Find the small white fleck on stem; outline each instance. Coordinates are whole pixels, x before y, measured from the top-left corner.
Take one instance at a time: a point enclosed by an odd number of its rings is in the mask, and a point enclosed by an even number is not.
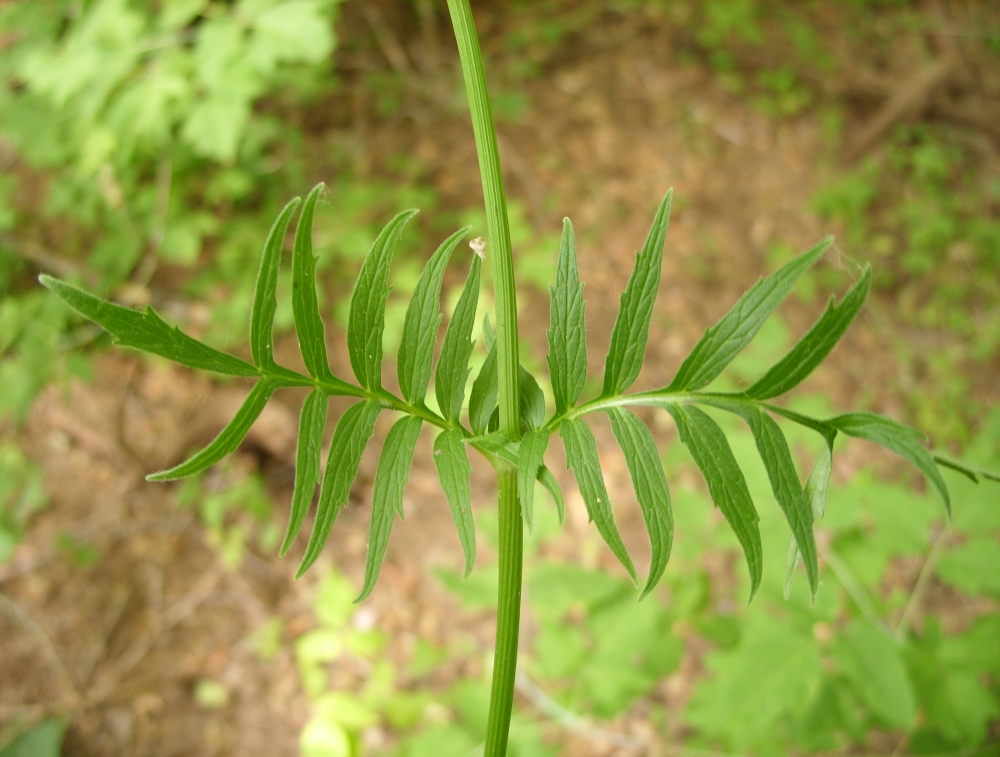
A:
[[[482,237],[477,237],[469,242],[469,246],[480,259],[485,261],[485,254],[486,240]]]

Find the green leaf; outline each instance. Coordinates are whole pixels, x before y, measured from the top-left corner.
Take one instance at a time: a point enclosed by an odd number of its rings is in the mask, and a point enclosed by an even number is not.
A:
[[[661,274],[663,250],[668,227],[672,193],[671,189],[665,196],[658,209],[643,249],[636,257],[635,264],[625,290],[621,296],[619,309],[606,362],[602,396],[610,396],[621,394],[633,383],[641,368],[647,341],[650,321]]]
[[[381,454],[375,476],[368,551],[363,589],[355,601],[359,602],[366,598],[374,588],[387,547],[394,515],[398,513],[402,518],[402,497],[422,423],[418,416],[405,416],[394,424],[387,435]]]
[[[301,201],[297,196],[287,204],[276,219],[266,239],[257,278],[250,319],[250,344],[251,354],[255,364],[262,369],[268,369],[274,365],[273,350],[273,321],[277,306],[276,295],[278,272],[284,239],[291,216]]]
[[[635,569],[614,523],[613,514],[600,465],[595,438],[589,428],[582,420],[566,419],[561,424],[560,433],[566,451],[567,465],[572,470],[587,508],[590,519],[594,522],[605,541],[627,570],[633,581],[637,579]]]
[[[320,462],[327,411],[327,396],[322,390],[316,389],[307,396],[300,413],[295,469],[295,477],[289,521],[285,537],[279,554],[284,557],[299,532],[314,495],[316,486],[320,479]]]
[[[441,483],[446,495],[459,536],[465,558],[465,577],[469,574],[474,563],[476,551],[475,534],[471,502],[471,490],[470,485],[471,467],[465,445],[462,431],[458,429],[449,429],[439,434],[435,442],[433,455]]]
[[[357,475],[364,450],[373,433],[376,419],[381,409],[378,403],[369,400],[354,404],[342,415],[336,426],[331,440],[312,533],[304,556],[295,577],[300,578],[316,560],[324,547],[340,509],[347,503],[351,487]]]
[[[636,497],[639,503],[650,539],[651,555],[649,575],[639,599],[646,596],[658,582],[667,564],[671,550],[673,534],[673,520],[668,486],[656,445],[648,428],[630,411],[620,408],[610,408],[608,412],[615,437],[621,448],[629,469]]]
[[[534,485],[543,462],[551,432],[547,429],[540,430],[529,430],[524,434],[519,448],[518,463],[518,487],[523,517],[529,530],[533,530],[533,505]]]
[[[263,379],[256,383],[241,407],[230,422],[215,438],[210,444],[184,462],[170,469],[147,475],[147,481],[164,481],[182,478],[203,471],[237,449],[240,444],[274,392],[279,386],[278,382],[270,379]]]
[[[889,726],[906,729],[913,725],[917,708],[913,687],[907,674],[900,647],[887,633],[862,620],[854,620],[841,634],[832,650],[840,672],[847,678],[856,694],[870,710]]]
[[[748,396],[759,399],[768,399],[785,393],[800,383],[823,361],[846,332],[860,310],[870,289],[872,277],[870,266],[866,265],[861,277],[838,305],[832,296],[825,313],[791,350],[759,380],[745,392]]]
[[[399,240],[404,226],[418,211],[411,210],[398,213],[383,229],[375,241],[363,264],[352,294],[349,313],[347,342],[351,364],[360,385],[374,392],[381,387],[382,341],[385,323],[385,309],[390,289],[388,282],[389,267],[395,247]]]
[[[329,368],[325,337],[325,329],[318,305],[315,277],[316,258],[313,252],[312,235],[315,205],[325,188],[324,183],[315,186],[306,198],[296,229],[293,252],[292,299],[294,322],[302,356],[308,372],[315,378],[328,381],[333,378]]]
[[[765,321],[790,292],[800,275],[817,261],[833,243],[832,237],[828,237],[785,265],[769,277],[760,280],[740,298],[730,311],[706,331],[682,365],[667,391],[675,392],[697,390],[711,382],[752,339]]]
[[[576,403],[585,385],[587,369],[585,326],[585,304],[583,298],[583,285],[579,280],[574,231],[570,221],[567,217],[563,223],[563,231],[554,286],[550,286],[550,326],[547,333],[549,346],[547,359],[556,407],[556,415],[562,415]]]
[[[523,366],[519,366],[519,392],[520,398],[519,407],[522,430],[537,429],[541,427],[544,421],[545,413],[545,400],[544,395],[536,379]]]
[[[397,364],[397,372],[400,388],[404,398],[411,403],[423,402],[431,376],[433,355],[438,329],[442,316],[440,312],[440,294],[444,273],[452,252],[470,227],[466,227],[451,235],[436,251],[424,268],[406,312]]]
[[[758,524],[759,518],[755,509],[743,474],[721,429],[707,414],[693,406],[675,404],[667,407],[677,426],[681,441],[688,447],[697,465],[702,472],[713,500],[720,509],[736,535],[745,554],[750,574],[751,583],[750,600],[760,586],[762,574],[762,548]]]
[[[473,347],[471,336],[478,304],[481,262],[478,257],[473,256],[470,272],[455,310],[446,330],[435,374],[435,392],[442,415],[448,420],[457,423],[464,403],[466,381],[469,373],[469,361]]]
[[[926,438],[920,431],[904,425],[883,416],[865,412],[840,415],[827,420],[826,424],[851,436],[871,441],[899,455],[913,464],[934,486],[938,491],[950,516],[951,508],[949,492],[941,476],[933,457],[923,443]]]
[[[489,352],[472,387],[469,402],[469,423],[475,434],[483,434],[487,428],[491,417],[498,404],[498,388],[497,351],[494,345]]]
[[[832,454],[829,447],[823,447],[807,481],[804,492],[812,513],[813,522],[823,517],[824,513],[830,476],[832,471]],[[790,598],[791,592],[791,585],[795,570],[801,557],[797,539],[793,534],[789,547],[784,584],[784,595],[786,600]]]
[[[40,283],[52,291],[74,309],[109,332],[115,338],[116,344],[135,348],[164,357],[189,367],[228,375],[251,377],[259,376],[259,370],[252,365],[236,357],[216,350],[182,333],[178,328],[169,326],[149,307],[144,311],[124,307],[105,301],[62,281],[43,274],[39,278]]]
[[[801,553],[804,557],[809,584],[813,598],[818,590],[818,560],[812,525],[812,512],[801,484],[784,435],[775,421],[758,407],[746,401],[706,398],[706,403],[739,415],[749,426],[756,446],[768,476],[773,494],[783,511]]]

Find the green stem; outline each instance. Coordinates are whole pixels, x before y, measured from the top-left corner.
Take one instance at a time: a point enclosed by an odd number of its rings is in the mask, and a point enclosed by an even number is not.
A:
[[[468,0],[447,0],[457,41],[473,126],[487,215],[488,255],[492,265],[496,304],[499,431],[513,440],[520,434],[518,372],[519,358],[515,285],[509,227],[496,136],[486,84],[481,52]],[[498,467],[499,547],[499,588],[495,658],[484,757],[505,757],[513,702],[520,616],[523,526],[517,490],[516,468],[500,460]]]

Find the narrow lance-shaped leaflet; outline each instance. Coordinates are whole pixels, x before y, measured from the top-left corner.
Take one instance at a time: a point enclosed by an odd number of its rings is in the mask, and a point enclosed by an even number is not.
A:
[[[518,459],[518,488],[524,520],[530,532],[533,528],[533,517],[534,485],[543,462],[544,456],[550,437],[550,431],[546,429],[535,430],[530,428],[524,435],[520,444]]]
[[[663,251],[668,228],[672,193],[670,189],[660,204],[642,250],[637,254],[633,270],[621,298],[606,363],[602,396],[607,397],[621,394],[634,382],[642,366],[653,308],[660,281]]]
[[[398,513],[402,516],[402,496],[422,423],[421,418],[414,416],[404,416],[393,425],[387,435],[380,457],[374,481],[372,511],[369,533],[369,543],[363,587],[356,601],[360,601],[367,597],[374,587],[386,552],[394,515]]]
[[[669,559],[673,535],[673,520],[668,486],[656,445],[648,428],[632,412],[622,408],[612,408],[608,410],[614,435],[622,451],[629,469],[636,497],[641,509],[650,540],[651,554],[649,574],[639,599],[646,596],[655,586],[661,577]]]
[[[861,277],[838,304],[832,296],[826,310],[813,326],[790,351],[745,392],[747,396],[758,399],[768,399],[785,393],[799,384],[824,360],[848,329],[863,305],[871,285],[872,277],[870,266],[866,265]]]
[[[299,532],[313,498],[317,484],[320,479],[320,467],[323,437],[327,413],[327,395],[320,389],[315,389],[308,395],[301,410],[298,434],[293,492],[288,526],[279,554],[284,557]]]
[[[399,352],[397,358],[397,374],[400,388],[404,398],[411,403],[422,402],[427,391],[432,371],[433,352],[439,325],[442,318],[439,303],[441,286],[447,264],[453,251],[461,239],[469,231],[468,226],[453,234],[443,242],[427,263],[419,279],[405,316]]]
[[[473,257],[470,272],[445,333],[441,351],[435,371],[435,392],[442,415],[454,424],[458,422],[464,401],[466,381],[469,373],[469,361],[473,347],[471,335],[475,320],[479,294],[481,261],[478,257]]]
[[[801,484],[785,438],[776,422],[754,402],[715,396],[699,399],[703,403],[734,413],[743,419],[749,426],[776,500],[783,511],[805,562],[810,589],[814,597],[818,589],[818,558],[812,526],[812,512]]]
[[[404,226],[419,211],[409,210],[397,214],[381,231],[364,261],[351,297],[348,324],[347,345],[352,368],[361,386],[370,391],[376,391],[381,388],[382,340],[385,323],[385,309],[389,293],[388,278],[390,263]]]
[[[160,356],[189,367],[232,376],[257,377],[261,372],[248,362],[229,354],[214,349],[164,322],[151,307],[141,310],[124,307],[101,299],[58,279],[43,274],[39,278],[40,283],[58,296],[72,308],[110,333],[118,345],[137,349]]]
[[[273,321],[276,310],[276,296],[278,272],[284,239],[292,214],[301,201],[297,196],[285,206],[273,224],[265,243],[256,281],[255,292],[251,308],[250,321],[250,345],[252,358],[257,366],[265,370],[274,367],[273,346]]]
[[[329,380],[333,378],[330,372],[325,341],[325,328],[319,309],[315,277],[316,258],[313,252],[312,237],[313,224],[316,204],[325,187],[321,182],[311,190],[304,203],[296,229],[293,251],[292,280],[292,303],[295,326],[303,361],[310,375],[321,380]]]
[[[563,230],[558,259],[555,284],[550,286],[550,326],[547,332],[549,345],[547,360],[557,416],[561,415],[574,406],[586,383],[587,361],[585,325],[585,303],[583,297],[583,285],[579,280],[574,231],[570,221],[567,217],[563,223]]]
[[[800,255],[769,276],[760,280],[739,298],[736,304],[714,325],[708,329],[682,364],[675,378],[666,389],[671,392],[692,391],[702,388],[715,379],[730,362],[753,338],[767,319],[791,291],[798,278],[823,255],[833,242],[832,236],[827,238]]]
[[[375,401],[367,400],[352,405],[337,422],[330,445],[312,532],[305,554],[296,574],[296,578],[303,575],[319,556],[328,538],[339,511],[347,503],[351,487],[357,476],[363,452],[374,431],[375,422],[382,408]]]
[[[472,514],[470,481],[471,467],[464,441],[464,433],[459,429],[451,429],[441,432],[435,441],[433,456],[442,486],[449,504],[463,550],[465,560],[464,573],[467,577],[474,565],[476,550],[474,523]]]
[[[566,451],[567,465],[573,471],[591,519],[595,524],[600,534],[632,578],[636,580],[636,571],[614,523],[613,514],[600,465],[595,438],[589,428],[582,420],[566,419],[561,424],[560,433]]]
[[[245,401],[228,425],[220,432],[210,444],[184,462],[170,469],[148,475],[147,481],[163,481],[183,478],[203,471],[237,449],[240,443],[245,437],[253,423],[259,416],[270,397],[279,386],[278,382],[270,379],[262,379],[256,383]]]
[[[709,416],[696,407],[679,404],[669,404],[667,409],[673,417],[681,440],[688,448],[697,465],[702,472],[713,500],[720,509],[736,535],[744,552],[749,569],[751,583],[750,600],[760,586],[762,575],[762,549],[757,515],[742,472],[737,463],[723,431]]]

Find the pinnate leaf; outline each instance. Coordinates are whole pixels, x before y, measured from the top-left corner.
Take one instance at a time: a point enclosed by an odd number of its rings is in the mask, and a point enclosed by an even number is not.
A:
[[[682,365],[667,390],[676,392],[700,389],[716,378],[729,363],[752,339],[766,320],[791,291],[800,275],[817,261],[833,243],[832,236],[827,238],[800,255],[766,278],[760,280],[740,298],[730,311],[706,331]]]
[[[913,464],[937,489],[949,514],[950,514],[950,497],[946,484],[942,478],[932,455],[924,445],[925,436],[919,431],[882,416],[865,412],[859,412],[837,416],[826,421],[828,425],[846,434],[871,441],[901,456]]]
[[[404,398],[411,403],[422,402],[428,387],[432,370],[433,352],[439,325],[442,317],[439,304],[441,287],[446,267],[452,253],[461,239],[469,231],[468,226],[453,234],[441,244],[424,268],[406,312],[397,364],[397,372],[400,388]]]
[[[304,556],[296,574],[297,578],[302,576],[319,556],[327,540],[340,509],[347,503],[351,487],[357,476],[363,452],[374,431],[374,425],[381,408],[375,401],[366,400],[353,405],[339,418],[331,440],[312,533]]]
[[[470,485],[471,467],[465,445],[462,431],[458,429],[449,429],[439,434],[434,445],[434,459],[442,486],[449,504],[463,550],[465,560],[464,573],[467,577],[474,563],[476,551],[475,534],[471,502],[471,490]]]
[[[418,416],[404,416],[392,426],[386,438],[375,475],[368,550],[363,588],[356,601],[360,601],[367,597],[374,587],[386,552],[394,515],[398,512],[402,517],[402,497],[422,423]]]
[[[668,562],[673,539],[673,520],[668,486],[656,445],[648,428],[630,411],[620,408],[610,408],[608,412],[614,433],[625,458],[650,539],[651,555],[649,575],[639,599],[646,596],[658,582]]]
[[[269,368],[274,365],[273,350],[273,321],[276,310],[276,295],[278,272],[284,239],[291,216],[300,202],[300,198],[296,197],[287,204],[276,219],[266,239],[257,278],[254,297],[251,308],[250,337],[251,354],[256,365],[263,369]]]
[[[583,297],[583,285],[579,280],[574,232],[570,221],[567,217],[563,223],[563,231],[554,286],[550,286],[550,325],[548,332],[549,351],[547,359],[556,407],[556,414],[560,415],[573,406],[579,398],[586,380],[587,362],[585,331],[585,305]]]
[[[385,323],[385,309],[389,293],[388,278],[391,259],[405,224],[419,211],[409,210],[397,214],[381,231],[364,261],[352,294],[349,313],[347,343],[352,368],[361,386],[372,391],[381,388],[382,340]]]
[[[822,362],[845,333],[862,307],[871,285],[872,276],[870,266],[866,265],[862,276],[838,304],[831,298],[824,314],[793,348],[760,379],[745,392],[747,396],[759,399],[768,399],[785,393],[800,383]]]
[[[464,401],[466,383],[469,371],[469,361],[473,347],[471,336],[478,304],[481,262],[479,258],[474,256],[468,277],[445,334],[435,373],[435,392],[442,415],[451,422],[458,422]]]
[[[706,413],[693,406],[672,403],[666,407],[676,423],[681,441],[688,448],[705,479],[714,502],[720,509],[739,540],[747,561],[751,582],[750,600],[760,586],[762,575],[762,548],[758,523],[759,519],[751,498],[745,479],[722,430]]]
[[[668,227],[672,193],[672,189],[665,196],[658,209],[642,251],[637,254],[634,267],[621,299],[606,361],[603,391],[604,397],[622,393],[633,383],[641,368],[648,336],[649,325],[661,275],[663,250]]]
[[[312,391],[307,397],[300,413],[295,469],[295,476],[289,522],[284,540],[279,554],[284,557],[298,533],[311,503],[317,484],[320,479],[320,462],[327,411],[327,395],[320,389]]]
[[[564,419],[561,425],[560,434],[566,451],[567,465],[572,470],[587,508],[589,516],[612,551],[627,570],[632,579],[636,581],[636,571],[615,524],[609,498],[603,478],[595,439],[589,428],[583,421],[575,419]]]
[[[545,452],[547,448],[551,432],[545,428],[540,430],[529,430],[524,434],[519,448],[518,463],[518,488],[523,517],[529,530],[533,530],[533,507],[534,485],[543,462]]]
[[[315,206],[325,187],[323,183],[316,185],[306,198],[297,226],[293,250],[292,302],[296,330],[304,363],[311,376],[323,380],[331,379],[325,340],[325,328],[320,313],[316,290],[315,273],[316,258],[313,252],[312,234]]]
[[[146,476],[148,481],[163,481],[183,478],[203,471],[235,450],[244,438],[272,395],[279,385],[275,380],[263,379],[256,383],[245,401],[228,425],[219,433],[211,443],[187,460],[173,468]]]
[[[107,331],[114,337],[117,344],[130,347],[161,356],[189,367],[234,376],[254,377],[259,375],[259,369],[239,358],[216,350],[196,340],[164,322],[150,306],[143,311],[128,308],[103,300],[58,279],[43,274],[39,278],[40,283],[52,291],[75,310]]]

